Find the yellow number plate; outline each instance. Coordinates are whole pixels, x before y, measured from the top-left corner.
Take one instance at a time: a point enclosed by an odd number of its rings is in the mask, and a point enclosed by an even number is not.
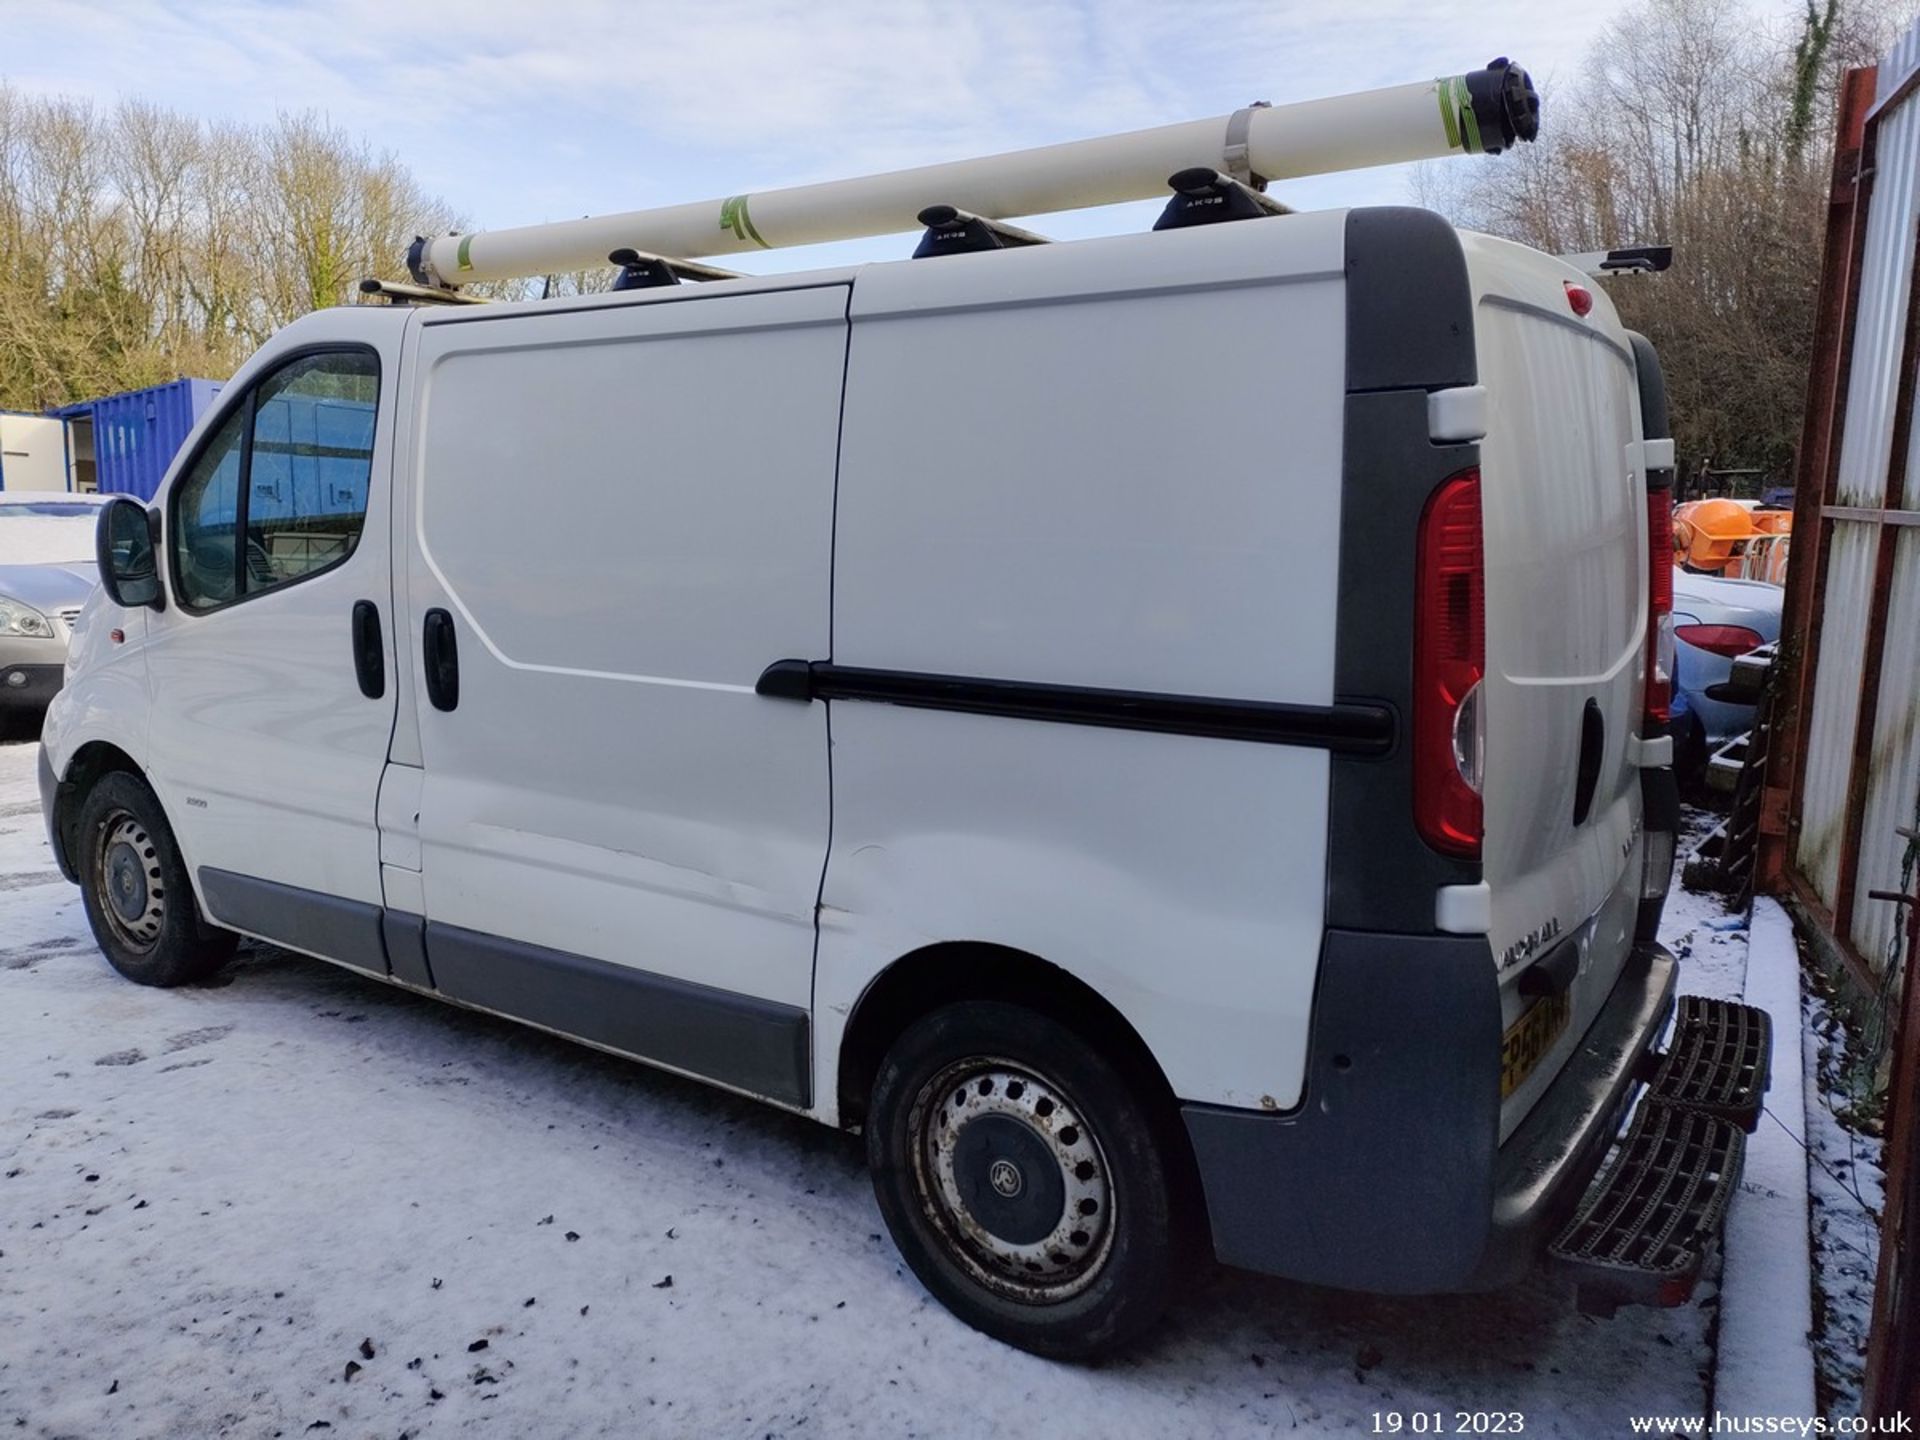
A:
[[[1571,1005],[1569,996],[1565,992],[1538,1000],[1505,1033],[1503,1040],[1501,1094],[1503,1100],[1511,1096],[1524,1082],[1565,1029],[1570,1019]]]

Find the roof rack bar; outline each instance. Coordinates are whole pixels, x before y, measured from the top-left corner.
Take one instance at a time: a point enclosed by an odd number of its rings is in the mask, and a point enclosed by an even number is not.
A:
[[[1168,175],[1196,167],[1268,181],[1465,153],[1496,154],[1538,134],[1538,100],[1526,71],[1501,58],[1483,69],[1442,79],[1285,105],[1249,107],[1224,116],[983,158],[614,215],[431,239],[409,256],[416,280],[446,286],[604,265],[609,250],[630,245],[661,256],[713,256],[911,231],[921,210],[943,204],[991,221],[1164,196]]]
[[[467,305],[488,303],[485,297],[465,294],[456,290],[435,286],[392,281],[370,277],[360,280],[358,288],[361,295],[380,296],[395,304],[422,305]]]
[[[1175,174],[1166,182],[1174,194],[1153,227],[1156,231],[1188,227],[1193,225],[1288,214],[1287,208],[1260,189],[1207,167],[1196,167]]]
[[[621,275],[616,278],[614,289],[647,288],[653,285],[686,281],[713,281],[742,278],[742,273],[694,261],[623,247],[609,252],[607,262],[621,268]],[[650,273],[666,277],[662,279],[648,278]]]
[[[1050,243],[1045,236],[1005,222],[978,216],[949,205],[934,205],[920,211],[916,220],[927,229],[914,253],[913,258],[1005,248],[1015,248]]]

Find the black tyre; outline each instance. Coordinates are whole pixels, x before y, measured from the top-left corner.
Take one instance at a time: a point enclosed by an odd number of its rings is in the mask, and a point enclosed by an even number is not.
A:
[[[939,1009],[910,1026],[888,1051],[875,1080],[866,1131],[869,1162],[879,1206],[899,1250],[926,1288],[963,1321],[1009,1344],[1051,1358],[1083,1361],[1111,1352],[1144,1332],[1164,1311],[1181,1246],[1172,1170],[1153,1105],[1123,1073],[1071,1029],[1035,1012],[1000,1002],[966,1002]]]
[[[83,800],[73,839],[73,854],[88,918],[98,944],[116,971],[138,983],[166,988],[207,979],[233,955],[238,937],[209,925],[199,911],[184,864],[163,811],[149,788],[138,778],[122,771],[103,775]]]

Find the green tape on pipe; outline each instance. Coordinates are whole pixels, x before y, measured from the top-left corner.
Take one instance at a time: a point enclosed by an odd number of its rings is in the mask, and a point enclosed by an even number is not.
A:
[[[763,248],[771,248],[754,226],[748,211],[748,195],[739,195],[723,201],[718,228],[731,231],[738,239],[751,239]]]
[[[1462,144],[1453,95],[1454,87],[1459,77],[1440,78],[1436,83],[1436,90],[1442,122],[1450,149],[1462,149]]]

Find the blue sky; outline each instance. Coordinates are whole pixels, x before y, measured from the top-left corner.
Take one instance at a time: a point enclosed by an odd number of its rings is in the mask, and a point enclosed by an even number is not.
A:
[[[1224,113],[1256,98],[1282,102],[1459,72],[1509,53],[1548,85],[1579,66],[1616,4],[1593,0],[1457,7],[1417,0],[967,0],[836,3],[832,0],[624,0],[439,0],[0,0],[0,77],[30,92],[150,99],[197,115],[260,122],[280,111],[312,109],[394,153],[479,229],[639,208],[973,155]],[[1407,200],[1404,166],[1291,182],[1274,193],[1300,208]],[[754,256],[742,268],[773,269],[904,254],[903,242],[892,238]],[[1152,203],[1051,219],[1034,227],[1064,237],[1144,227],[1159,207]],[[1757,21],[1777,22],[1785,0],[1752,0]]]

